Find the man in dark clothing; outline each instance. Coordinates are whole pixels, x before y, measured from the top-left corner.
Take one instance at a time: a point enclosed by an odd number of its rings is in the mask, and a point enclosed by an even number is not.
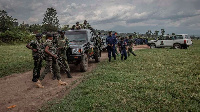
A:
[[[120,44],[121,46],[121,60],[123,60],[123,56],[125,61],[127,58],[127,51],[126,53],[127,47],[126,49],[127,44],[126,40],[123,39],[125,38],[121,38]]]
[[[112,35],[110,31],[109,34],[109,35],[106,39],[107,48],[109,60],[110,63],[111,59],[111,54],[112,52],[112,56],[114,57],[114,60],[116,60],[115,47],[116,42],[117,42],[116,38],[115,37],[114,39]]]

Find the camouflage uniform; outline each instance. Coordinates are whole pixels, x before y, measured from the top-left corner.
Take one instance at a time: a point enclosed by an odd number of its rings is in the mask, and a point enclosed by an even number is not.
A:
[[[61,68],[66,72],[67,72],[67,74],[68,78],[72,78],[73,77],[69,74],[70,70],[67,60],[66,51],[67,50],[69,46],[69,42],[68,38],[64,35],[64,36],[63,38],[60,34],[57,39],[57,46],[56,44],[57,48],[62,48],[58,50],[58,56],[62,59],[60,60],[62,65],[63,63],[65,68]]]
[[[84,29],[89,29],[91,26],[87,23],[88,24],[83,24],[82,27]]]
[[[42,65],[42,61],[44,57],[43,56],[44,49],[43,45],[43,41],[40,39],[41,40],[35,39],[37,40],[33,40],[29,43],[27,44],[33,48],[31,49],[35,49],[38,51],[36,52],[32,51],[32,54],[34,62],[33,77],[32,81],[34,82],[38,82],[37,81],[40,76],[40,72]]]
[[[61,78],[60,72],[60,68],[58,64],[57,60],[48,54],[46,52],[46,65],[45,69],[42,73],[39,79],[41,82],[43,80],[45,76],[49,71],[54,72],[52,73],[56,76],[57,80],[60,80]],[[45,43],[45,47],[48,46],[49,47],[49,51],[53,54],[56,54],[56,49],[53,45],[52,41],[48,39],[47,39]]]
[[[100,54],[102,53],[100,53],[102,49],[101,46],[101,39],[100,35],[97,35],[94,40],[95,51],[93,52]]]
[[[134,40],[132,39],[128,39],[128,55],[129,57],[131,52],[135,57],[136,55],[133,51],[133,46]]]

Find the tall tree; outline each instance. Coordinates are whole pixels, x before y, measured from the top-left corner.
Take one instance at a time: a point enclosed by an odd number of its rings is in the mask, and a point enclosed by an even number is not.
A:
[[[42,31],[42,26],[39,24],[33,24],[29,26],[29,31],[33,33],[41,33]]]
[[[55,31],[57,31],[59,27],[60,23],[59,25],[59,22],[57,14],[56,9],[55,10],[52,6],[51,8],[47,8],[47,10],[45,14],[44,13],[44,18],[42,23],[43,25],[44,31],[50,32]]]
[[[166,30],[162,29],[161,30],[162,37],[164,35],[165,31]]]
[[[156,35],[156,40],[158,37],[158,33],[160,32],[156,30],[154,34]]]
[[[0,30],[1,32],[5,32],[7,30],[12,29],[10,28],[14,27],[14,21],[15,23],[17,19],[12,18],[12,16],[8,16],[7,12],[4,10],[0,10]]]

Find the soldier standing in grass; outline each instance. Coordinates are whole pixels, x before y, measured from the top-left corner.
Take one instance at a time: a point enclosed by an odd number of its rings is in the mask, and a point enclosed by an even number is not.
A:
[[[59,35],[57,38],[57,42],[56,44],[58,56],[60,57],[59,60],[63,66],[60,65],[61,69],[63,69],[67,75],[68,78],[72,78],[72,76],[70,74],[70,69],[67,61],[66,50],[67,50],[69,46],[69,42],[67,37],[65,35],[65,31],[58,31]],[[53,77],[53,80],[57,79],[56,78],[55,74]]]
[[[134,55],[135,56],[137,55],[133,52],[133,48],[134,40],[132,39],[132,35],[130,35],[128,41],[128,56],[130,56],[130,53]]]
[[[44,86],[42,86],[41,82],[44,78],[46,74],[50,71],[52,71],[52,72],[56,77],[58,81],[59,84],[62,85],[66,85],[66,82],[63,82],[61,81],[60,68],[58,64],[57,58],[58,58],[56,53],[56,49],[53,45],[52,40],[53,40],[53,36],[51,34],[47,34],[46,37],[47,39],[45,43],[45,47],[46,59],[46,65],[45,70],[44,70],[39,78],[39,79],[36,83],[36,85],[40,88],[44,88]]]
[[[43,58],[43,53],[44,49],[43,46],[43,42],[41,38],[42,38],[42,35],[40,34],[36,34],[36,39],[31,41],[31,42],[26,45],[27,48],[32,50],[32,54],[34,62],[33,76],[32,80],[33,82],[37,82],[37,81],[40,76],[40,72],[42,64],[42,61],[44,57]]]

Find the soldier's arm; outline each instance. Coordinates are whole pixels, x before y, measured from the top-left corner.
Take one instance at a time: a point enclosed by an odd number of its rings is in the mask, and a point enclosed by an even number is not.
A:
[[[50,52],[49,51],[49,46],[46,46],[45,48],[45,52],[51,56],[55,58],[56,58],[58,57]]]
[[[37,52],[37,49],[33,49],[31,46],[32,43],[28,43],[26,46],[27,48],[33,50],[31,51]]]

